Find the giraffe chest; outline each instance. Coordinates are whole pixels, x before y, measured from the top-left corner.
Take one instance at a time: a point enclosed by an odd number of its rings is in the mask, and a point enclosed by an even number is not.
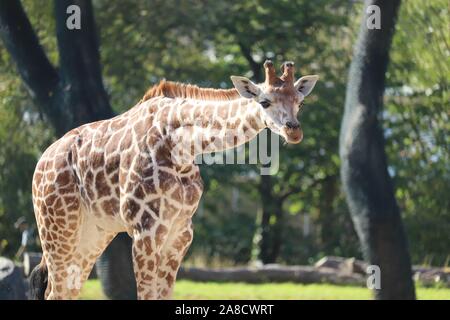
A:
[[[198,205],[203,189],[203,184],[200,176],[198,167],[191,166],[188,170],[181,171],[172,166],[165,166],[157,165],[143,161],[149,165],[138,165],[133,166],[128,169],[123,168],[120,174],[120,190],[121,216],[128,223],[139,223],[145,217],[150,218],[147,220],[172,220],[178,217],[191,217],[194,213]],[[135,165],[140,161],[133,161]]]
[[[188,215],[190,218],[194,213],[202,196],[203,188],[203,183],[197,166],[193,166],[182,172],[173,168],[169,170],[164,167],[158,167],[156,170],[158,171],[157,175],[156,192],[157,196],[160,196],[163,214],[171,212],[169,211],[175,212],[184,216]]]
[[[183,188],[184,193],[183,204],[185,210],[190,211],[190,214],[193,215],[198,206],[200,200],[203,192],[203,182],[200,175],[198,167],[196,167],[194,171],[190,176],[186,177],[182,177],[180,178]]]
[[[127,224],[135,223],[144,217],[150,217],[154,220],[162,218],[168,219],[181,214],[192,216],[196,210],[202,194],[203,186],[198,166],[194,165],[181,169],[175,166],[169,160],[164,148],[148,149],[148,145],[141,147],[137,152],[135,147],[121,151],[117,150],[109,151],[105,148],[97,148],[95,152],[89,152],[83,155],[82,149],[77,160],[77,170],[79,174],[80,189],[83,201],[90,212],[99,217],[109,217],[121,221],[125,220]],[[159,139],[153,144],[162,143]]]

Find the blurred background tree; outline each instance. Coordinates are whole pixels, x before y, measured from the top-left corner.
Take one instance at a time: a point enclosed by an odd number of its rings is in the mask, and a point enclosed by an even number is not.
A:
[[[304,140],[299,146],[281,146],[280,169],[276,175],[260,178],[258,165],[225,165],[201,166],[207,190],[195,219],[195,237],[186,263],[207,265],[244,264],[256,260],[295,264],[311,263],[324,255],[361,256],[358,241],[343,197],[339,174],[338,135],[343,109],[348,68],[358,28],[361,3],[334,0],[306,1],[177,1],[173,0],[137,1],[125,0],[118,2],[98,0],[93,2],[100,43],[100,57],[105,88],[114,112],[121,112],[135,105],[148,87],[163,78],[213,87],[230,87],[229,75],[244,75],[260,81],[263,61],[269,57],[278,63],[292,59],[299,70],[296,75],[317,73],[322,77],[312,96],[308,98],[301,120],[305,135]],[[391,62],[387,74],[385,110],[383,115],[389,170],[397,190],[397,197],[406,226],[413,263],[445,264],[449,254],[449,199],[446,193],[450,180],[448,167],[449,159],[448,63],[449,52],[448,7],[444,0],[421,1],[410,0],[403,3],[391,52]],[[49,124],[49,119],[32,103],[4,46],[0,43],[0,254],[12,256],[19,244],[20,237],[11,226],[18,216],[26,215],[33,222],[30,185],[34,166],[40,155],[56,136]],[[56,39],[53,3],[46,0],[23,0],[23,5],[50,61],[56,65],[60,59]]]
[[[368,264],[378,266],[381,286],[374,290],[376,299],[395,300],[416,299],[409,250],[399,207],[396,198],[392,179],[388,172],[388,166],[385,148],[385,140],[383,132],[386,128],[379,119],[384,107],[383,99],[386,87],[386,72],[389,64],[391,47],[401,1],[366,0],[362,12],[361,24],[350,67],[346,93],[345,108],[340,132],[339,151],[341,162],[341,178],[351,216],[360,241],[364,256]],[[378,27],[369,27],[370,14],[377,15],[373,8],[378,9]]]

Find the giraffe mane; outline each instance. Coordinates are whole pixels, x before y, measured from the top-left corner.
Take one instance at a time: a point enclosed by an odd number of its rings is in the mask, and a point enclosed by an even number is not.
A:
[[[149,88],[141,100],[143,102],[148,100],[154,97],[162,96],[172,98],[183,98],[201,100],[234,100],[240,98],[240,96],[238,92],[235,88],[231,89],[225,89],[203,88],[194,85],[162,80],[157,84]]]

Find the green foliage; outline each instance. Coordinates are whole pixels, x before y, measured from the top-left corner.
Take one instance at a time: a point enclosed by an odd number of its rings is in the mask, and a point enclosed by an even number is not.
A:
[[[19,78],[14,74],[9,59],[4,50],[0,47],[0,168],[0,255],[13,255],[20,244],[21,235],[19,231],[14,229],[13,225],[18,217],[25,216],[28,222],[33,226],[34,218],[31,200],[31,179],[37,158],[51,139],[51,131],[44,126],[23,87]]]
[[[448,196],[448,187],[450,183],[450,139],[449,104],[450,66],[448,62],[450,54],[450,31],[443,26],[450,24],[447,2],[441,0],[424,2],[418,0],[404,1],[401,8],[398,28],[395,34],[391,57],[391,63],[388,73],[388,87],[386,105],[385,122],[387,141],[387,150],[389,157],[390,171],[395,180],[397,190],[396,195],[403,213],[410,244],[413,261],[417,263],[444,265],[449,258],[450,239],[448,235],[450,231],[450,200]]]
[[[214,181],[206,191],[203,199],[194,219],[194,224],[195,232],[192,249],[190,250],[188,258],[191,264],[198,265],[219,265],[227,264],[231,265],[248,263],[251,257],[252,243],[256,228],[255,210],[254,203],[244,194],[235,188],[225,187]]]
[[[345,1],[321,1],[313,4],[307,1],[236,1],[200,3],[196,1],[150,1],[130,2],[125,12],[121,3],[97,1],[97,22],[100,26],[105,79],[112,96],[112,103],[118,111],[132,106],[142,95],[146,87],[162,78],[184,82],[192,82],[203,86],[230,87],[229,75],[245,75],[261,81],[262,63],[268,57],[279,63],[288,59],[295,61],[299,69],[298,74],[317,73],[322,77],[312,96],[308,99],[302,119],[305,138],[300,146],[282,146],[280,171],[273,179],[274,197],[280,197],[287,193],[292,193],[285,203],[285,210],[289,212],[290,202],[304,203],[301,211],[291,212],[293,221],[297,221],[299,212],[310,214],[314,230],[310,245],[298,246],[301,231],[283,232],[283,247],[281,261],[306,262],[318,252],[337,252],[348,235],[351,243],[356,243],[356,238],[345,210],[333,213],[337,206],[343,207],[343,198],[336,186],[327,195],[332,205],[324,205],[320,192],[322,185],[318,180],[331,176],[333,185],[338,185],[339,165],[337,152],[339,128],[345,89],[347,67],[351,53],[352,33],[347,24],[351,9]],[[230,215],[229,203],[223,202],[230,197],[229,190],[214,191],[209,190],[205,193],[203,215],[195,216],[196,231],[190,257],[197,255],[220,256],[226,261],[244,262],[251,259],[252,245],[258,245],[257,222],[261,220],[257,215],[261,208],[257,205],[246,208],[247,212]],[[241,190],[241,197],[260,202],[258,167],[253,165],[237,166],[201,166],[206,184],[233,185]],[[330,224],[336,230],[332,239],[329,230],[321,230],[321,224],[335,215],[340,226]],[[292,255],[294,248],[308,248],[300,255]],[[343,251],[357,256],[356,246],[350,246],[351,250]],[[274,211],[271,220],[276,221]]]

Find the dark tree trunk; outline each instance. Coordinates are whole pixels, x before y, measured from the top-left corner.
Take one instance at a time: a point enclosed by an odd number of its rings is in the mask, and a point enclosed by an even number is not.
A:
[[[137,292],[132,263],[132,253],[130,249],[132,244],[131,238],[125,233],[119,233],[104,252],[96,264],[96,269],[98,277],[101,281],[104,293],[109,299],[118,300],[137,300]]]
[[[350,211],[366,258],[371,264],[378,265],[381,271],[381,289],[375,292],[376,299],[415,299],[415,291],[411,273],[410,257],[400,215],[400,211],[395,198],[393,185],[388,173],[383,134],[378,118],[383,106],[383,94],[385,86],[385,75],[389,58],[389,52],[394,31],[400,0],[385,1],[373,0],[365,3],[364,13],[368,5],[378,5],[381,10],[381,29],[367,29],[365,13],[350,69],[346,95],[345,111],[340,136],[341,175]]]
[[[268,258],[266,263],[276,263],[278,258],[280,254],[283,241],[283,232],[285,228],[285,217],[282,206],[282,202],[277,199],[274,199],[275,201],[273,208],[276,219],[272,229],[272,244],[271,253]]]
[[[83,124],[112,117],[114,113],[109,102],[102,80],[98,38],[91,0],[54,0],[54,8],[56,23],[56,31],[60,60],[60,65],[58,70],[50,63],[44,51],[40,45],[37,37],[19,0],[0,0],[0,35],[32,97],[42,113],[53,127],[57,136],[61,136],[71,129]],[[118,297],[132,299],[136,297],[136,293],[130,294],[129,288],[135,288],[131,257],[131,246],[126,234],[114,239],[107,254],[100,258],[102,265],[101,270],[116,270],[100,278],[107,288],[114,288],[114,297]],[[73,4],[79,5],[81,12],[81,30],[70,30],[66,27],[67,7]],[[124,281],[131,281],[127,287],[123,285]],[[107,264],[114,267],[108,268]],[[122,287],[124,292],[119,292]],[[121,270],[122,274],[116,271]]]
[[[109,118],[114,115],[102,82],[101,68],[99,52],[99,46],[92,5],[91,1],[81,0],[56,0],[55,5],[56,31],[60,56],[60,73],[62,92],[60,97],[67,113],[66,118],[70,118],[71,127],[75,127],[85,123]],[[81,11],[81,30],[69,30],[66,26],[66,20],[68,16],[65,9],[71,4],[75,4],[79,6]]]
[[[283,218],[282,206],[282,202],[274,196],[272,191],[273,189],[272,177],[269,175],[262,175],[259,187],[259,191],[261,198],[262,208],[261,231],[261,238],[259,246],[259,258],[264,264],[275,263],[279,255],[282,241]],[[276,218],[275,224],[271,224],[272,217]]]
[[[260,182],[258,187],[262,205],[261,234],[261,239],[259,243],[259,258],[264,264],[275,263],[280,253],[282,241],[282,234],[284,222],[284,217],[282,209],[282,200],[274,196],[273,191],[273,183],[271,175],[262,175]],[[262,65],[254,60],[251,53],[251,48],[242,43],[239,43],[240,50],[245,59],[248,61],[249,66],[253,73],[253,77],[256,82],[259,83],[263,81]],[[272,217],[276,217],[276,221],[272,226],[270,222]]]
[[[55,1],[56,32],[60,57],[59,71],[50,63],[40,44],[19,0],[0,0],[0,36],[16,64],[22,78],[41,111],[53,126],[57,136],[61,136],[69,130],[82,124],[112,117],[114,113],[109,103],[107,94],[102,82],[97,36],[91,2],[86,0],[71,1],[65,0]],[[66,26],[67,13],[66,8],[73,3],[81,8],[81,30],[69,30]]]
[[[321,189],[319,211],[319,216],[321,228],[320,231],[320,251],[331,253],[337,240],[338,235],[336,232],[335,224],[337,219],[336,214],[334,211],[333,203],[338,193],[337,176],[330,176],[322,181],[321,185]]]

